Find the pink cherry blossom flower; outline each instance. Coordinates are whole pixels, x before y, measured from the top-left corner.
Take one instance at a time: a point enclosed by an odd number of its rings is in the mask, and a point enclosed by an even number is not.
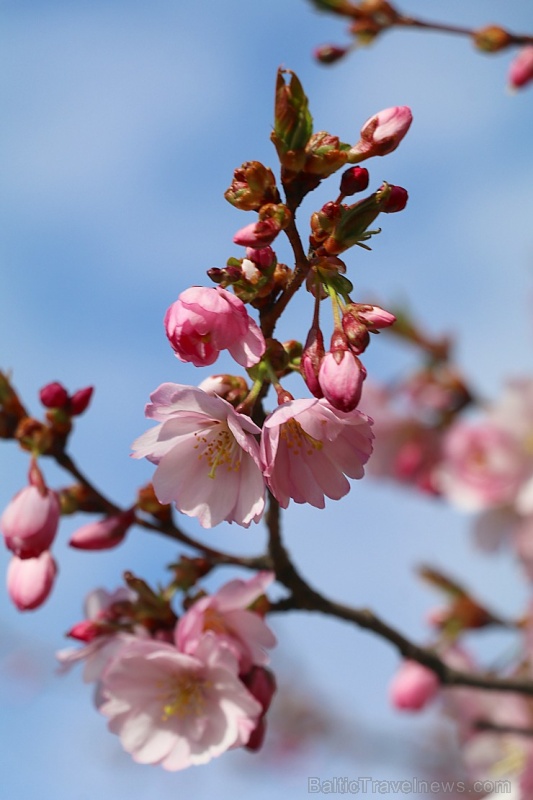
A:
[[[69,542],[70,546],[78,549],[87,550],[101,550],[114,548],[123,541],[128,530],[135,520],[135,515],[133,509],[128,511],[105,518],[82,526],[75,531]]]
[[[274,578],[274,574],[270,572],[261,572],[248,581],[237,579],[226,584],[213,595],[204,597],[194,603],[191,607],[180,619],[176,628],[176,642],[179,650],[186,653],[194,654],[205,632],[210,630],[215,633],[219,642],[230,649],[239,662],[241,673],[248,672],[253,665],[264,666],[270,661],[264,649],[275,646],[276,638],[259,614],[248,610],[250,605],[263,594]]]
[[[373,431],[375,435],[372,458],[369,463],[368,474],[383,478],[389,478],[415,486],[424,491],[435,493],[436,489],[433,476],[436,465],[440,462],[441,452],[441,434],[430,425],[426,424],[411,413],[397,410],[393,404],[393,396],[390,391],[381,386],[366,382],[359,408],[373,419]]]
[[[260,464],[258,446],[254,436],[261,431],[250,418],[236,412],[228,402],[216,396],[210,396],[195,387],[167,383],[160,386],[151,396],[151,403],[146,406],[146,415],[160,423],[133,442],[134,458],[144,457],[158,465],[152,481],[155,493],[161,503],[174,502],[180,511],[189,516],[197,517],[203,527],[210,528],[223,521],[234,522],[245,527],[261,518],[264,508],[265,487]]]
[[[359,359],[348,348],[327,352],[321,362],[318,375],[318,381],[324,396],[334,408],[347,412],[354,410],[357,406],[361,397],[363,382],[366,376],[366,371]]]
[[[405,660],[394,677],[389,687],[389,695],[392,705],[399,710],[418,711],[424,708],[438,693],[440,685],[437,675],[431,670],[415,661]]]
[[[21,611],[32,610],[41,606],[50,595],[57,572],[57,566],[49,551],[44,551],[37,557],[22,559],[14,555],[7,570],[7,588],[10,598],[16,607]]]
[[[525,455],[520,443],[507,431],[487,420],[476,425],[467,424],[460,422],[454,425],[445,436],[443,451],[443,462],[436,475],[437,484],[445,496],[453,503],[466,510],[479,511],[495,507],[513,502],[526,473]]]
[[[248,314],[243,302],[233,294],[221,288],[190,287],[170,306],[166,313],[164,322],[167,337],[176,355],[181,361],[190,362],[197,366],[206,366],[215,362],[221,350],[228,349],[233,358],[241,365],[247,368],[256,364],[265,352],[265,342],[260,329]]]
[[[533,45],[527,45],[521,49],[511,63],[509,69],[509,76],[508,74],[509,86],[513,89],[517,89],[522,87],[533,80]]]
[[[348,159],[350,163],[374,156],[383,156],[395,150],[406,134],[412,122],[412,114],[410,108],[405,106],[387,108],[374,115],[365,122],[361,130],[361,137],[358,143],[350,149]]]
[[[56,494],[45,487],[41,489],[34,485],[29,485],[23,489],[13,498],[4,511],[0,520],[0,524],[7,547],[21,559],[37,557],[51,546],[57,531],[60,515],[60,507]]]
[[[364,476],[364,467],[372,451],[371,419],[356,410],[346,413],[333,408],[325,399],[298,399],[281,404],[265,421],[261,441],[261,457],[268,486],[283,508],[287,507],[291,498],[297,503],[308,503],[319,508],[325,507],[324,495],[332,499],[339,499],[348,493],[350,485],[345,476],[358,479]]]
[[[182,654],[172,645],[151,641],[141,641],[122,647],[103,674],[102,681],[103,702],[99,710],[109,718],[109,729],[120,737],[123,746],[136,762],[158,764],[171,771],[206,763],[231,748],[246,744],[263,709],[238,678],[238,663],[227,648],[218,646],[214,634],[206,634],[194,655]]]

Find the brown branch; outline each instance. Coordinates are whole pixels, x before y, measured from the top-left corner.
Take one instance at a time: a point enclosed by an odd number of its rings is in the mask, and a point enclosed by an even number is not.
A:
[[[473,726],[476,730],[481,731],[492,732],[504,735],[504,734],[508,734],[529,737],[533,737],[533,728],[528,728],[494,723],[487,720],[480,719],[475,722]]]
[[[277,612],[295,610],[313,611],[343,620],[370,631],[394,645],[404,658],[414,660],[435,672],[443,686],[466,686],[494,691],[513,692],[533,696],[533,681],[527,680],[501,678],[492,674],[470,673],[451,668],[432,650],[415,644],[368,609],[359,609],[330,600],[311,587],[294,566],[282,542],[278,520],[279,514],[279,507],[276,501],[271,497],[268,516],[270,533],[269,548],[277,580],[291,592],[290,596],[273,605],[270,611]]]
[[[226,553],[210,547],[183,532],[172,520],[165,521],[145,519],[136,515],[135,523],[142,528],[156,532],[201,553],[211,561],[217,564],[233,565],[255,570],[267,570],[272,568],[272,562],[268,555],[264,555],[248,557]],[[98,504],[102,512],[110,515],[121,514],[124,510],[111,501],[101,493],[81,471],[70,456],[64,451],[53,452],[53,457],[60,466],[68,472],[83,486],[87,489]]]
[[[310,266],[297,228],[294,219],[284,231],[291,245],[294,254],[295,266],[293,274],[290,283],[276,302],[263,314],[261,314],[261,326],[264,336],[267,338],[272,336],[278,319],[294,295],[300,288],[305,280],[309,271]]]

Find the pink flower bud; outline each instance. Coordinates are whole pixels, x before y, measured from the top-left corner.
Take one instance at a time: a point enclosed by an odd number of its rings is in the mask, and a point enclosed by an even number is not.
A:
[[[439,690],[440,684],[438,677],[433,671],[415,661],[405,659],[389,686],[389,695],[392,705],[399,710],[417,711],[422,709],[435,697]]]
[[[86,643],[93,641],[98,636],[108,632],[106,626],[92,620],[84,620],[78,623],[77,623],[68,631],[67,636]]]
[[[95,387],[86,387],[75,392],[70,399],[70,406],[69,410],[71,415],[76,416],[82,414],[87,408],[90,402]]]
[[[381,211],[385,213],[395,213],[403,210],[406,206],[408,199],[408,192],[402,187],[391,185],[389,185],[391,190],[388,198],[382,206]]]
[[[325,354],[324,342],[322,333],[319,327],[313,326],[309,331],[300,362],[300,370],[305,382],[312,394],[320,399],[324,396],[318,380],[320,365]]]
[[[35,609],[44,603],[51,591],[57,572],[57,566],[49,551],[45,551],[35,558],[20,559],[16,555],[11,560],[7,573],[7,590],[12,601],[17,608],[22,611]]]
[[[513,89],[517,89],[523,87],[533,79],[533,45],[528,45],[521,49],[510,65],[508,74],[509,86]]]
[[[69,398],[67,391],[59,382],[52,382],[43,387],[39,392],[39,396],[42,404],[47,408],[63,408],[67,405]]]
[[[370,330],[386,328],[394,324],[396,318],[393,314],[378,306],[364,306],[358,310],[358,316],[364,320]]]
[[[363,191],[368,187],[369,181],[369,173],[367,169],[359,166],[354,166],[346,170],[341,176],[340,191],[344,196],[350,196],[358,192]]]
[[[246,251],[246,258],[250,260],[259,267],[264,268],[270,267],[275,259],[275,254],[273,250],[270,246],[260,248],[256,248],[248,247]]]
[[[0,520],[0,527],[4,536],[6,546],[17,556],[22,559],[35,558],[50,547],[56,534],[60,516],[60,507],[56,494],[44,487],[44,495],[36,486],[30,485],[21,490],[11,501],[4,511]]]
[[[271,671],[263,667],[254,666],[248,673],[241,677],[241,679],[252,695],[261,704],[262,712],[255,728],[252,732],[245,746],[250,751],[255,752],[260,749],[264,740],[266,729],[265,715],[268,710],[277,687],[275,677]]]
[[[126,512],[108,517],[102,520],[84,525],[75,531],[69,542],[70,546],[78,549],[87,550],[100,550],[111,549],[122,542],[135,517],[133,509]]]
[[[406,134],[412,122],[412,114],[410,108],[406,106],[386,108],[367,120],[361,130],[361,137],[358,143],[350,150],[348,159],[351,163],[374,156],[383,156],[395,150]]]
[[[238,231],[233,238],[234,243],[256,249],[261,249],[269,246],[280,233],[281,227],[277,221],[273,218],[269,218],[264,220],[260,220],[254,223],[249,224]]]
[[[360,401],[363,382],[366,376],[366,371],[358,358],[349,350],[340,349],[326,354],[321,363],[318,378],[319,383],[325,397],[334,408],[346,412],[354,410]]]

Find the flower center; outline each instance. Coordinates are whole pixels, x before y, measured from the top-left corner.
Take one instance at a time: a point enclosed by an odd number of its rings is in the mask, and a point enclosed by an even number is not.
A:
[[[164,693],[161,698],[162,702],[162,721],[168,721],[172,716],[180,719],[201,716],[204,712],[206,701],[206,690],[208,683],[203,679],[192,674],[174,677],[166,684]]]
[[[203,625],[203,630],[210,630],[219,634],[229,634],[230,630],[227,625],[223,617],[215,610],[211,608],[207,608],[204,614]]]
[[[299,456],[303,450],[309,457],[316,451],[320,451],[323,447],[323,443],[309,435],[295,419],[291,418],[285,424],[281,426],[281,438],[294,456]]]
[[[236,445],[235,439],[226,424],[222,423],[216,423],[211,429],[209,433],[199,431],[194,434],[197,441],[195,449],[199,450],[198,459],[200,460],[205,459],[209,468],[208,477],[214,479],[216,475],[217,468],[225,466],[228,471],[238,471],[240,468],[240,449]]]

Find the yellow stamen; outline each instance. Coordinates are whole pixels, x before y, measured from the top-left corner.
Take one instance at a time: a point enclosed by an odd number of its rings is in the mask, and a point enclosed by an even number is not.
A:
[[[323,443],[315,439],[303,430],[302,426],[293,417],[281,426],[280,436],[285,442],[288,449],[291,450],[294,456],[299,456],[301,451],[304,450],[309,457],[316,451],[320,451],[323,447]]]
[[[216,475],[217,468],[225,466],[228,471],[239,471],[241,463],[241,449],[237,444],[234,437],[225,423],[215,423],[211,429],[209,436],[198,432],[194,434],[198,444],[194,448],[198,450],[198,461],[205,459],[209,468],[208,477],[214,479]]]
[[[171,679],[164,684],[164,690],[161,697],[162,707],[162,721],[168,721],[172,716],[181,719],[193,716],[198,717],[204,713],[206,695],[205,691],[209,684],[205,680],[190,674]]]

